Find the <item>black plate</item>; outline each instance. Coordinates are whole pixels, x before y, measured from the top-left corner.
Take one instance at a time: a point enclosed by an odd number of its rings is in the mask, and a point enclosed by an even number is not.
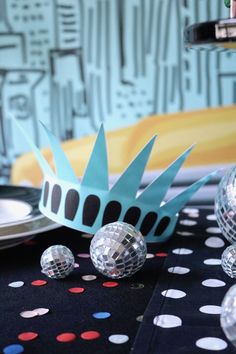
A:
[[[15,186],[1,185],[0,188],[0,199],[8,199],[20,201],[27,203],[31,206],[32,210],[31,209],[30,217],[35,217],[40,215],[41,214],[38,208],[38,204],[40,199],[41,193],[41,189],[31,188],[27,187]]]
[[[17,243],[20,243],[20,238],[22,238],[22,243],[26,238],[28,239],[34,235],[38,233],[44,232],[53,229],[57,228],[60,226],[41,214],[38,208],[38,204],[40,199],[41,194],[41,190],[34,188],[2,185],[0,188],[0,199],[18,201],[26,203],[31,207],[31,211],[27,215],[12,222],[5,222],[4,220],[0,220],[0,248],[6,248],[8,245],[7,239],[9,242],[9,247],[10,247]]]

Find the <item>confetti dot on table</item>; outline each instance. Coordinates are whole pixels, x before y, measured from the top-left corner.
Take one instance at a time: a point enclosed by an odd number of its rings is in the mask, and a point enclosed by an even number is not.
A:
[[[220,237],[216,237],[212,236],[212,237],[207,238],[205,242],[205,244],[207,247],[214,248],[220,248],[224,247],[225,243]]]
[[[203,280],[202,285],[203,285],[207,287],[222,287],[226,285],[225,282],[222,281],[217,279],[208,279],[204,281]]]
[[[80,258],[82,258],[87,259],[85,258],[90,258],[90,254],[88,253],[79,253],[76,255]]]
[[[168,272],[170,273],[183,275],[189,273],[190,271],[190,269],[185,267],[175,266],[176,267],[172,267],[168,268]]]
[[[206,232],[212,234],[221,234],[221,230],[217,227],[210,227],[206,229]]]
[[[49,312],[49,309],[45,308],[39,308],[35,309],[31,311],[24,311],[20,313],[20,316],[24,318],[32,318],[37,316],[41,316],[44,315]]]
[[[32,310],[39,316],[41,316],[46,314],[50,311],[49,310],[48,308],[39,308]]]
[[[162,293],[161,294],[166,297],[176,299],[182,298],[186,296],[186,293],[180,290],[176,289],[169,289],[162,291]]]
[[[136,319],[138,322],[142,322],[143,321],[143,317],[145,316],[142,315],[140,315],[136,317]]]
[[[57,341],[62,342],[70,342],[75,340],[76,339],[76,335],[74,333],[70,332],[64,332],[66,333],[62,333],[60,334],[56,337]]]
[[[24,240],[24,245],[29,246],[33,246],[37,244],[37,242],[33,240],[26,240],[25,242]]]
[[[19,354],[24,352],[24,347],[22,345],[16,344],[12,344],[7,346],[3,349],[3,353],[6,354]]]
[[[180,220],[179,224],[186,226],[193,226],[197,224],[197,222],[193,220],[183,219],[185,220]]]
[[[94,275],[85,275],[81,277],[83,278],[82,279],[86,281],[92,281],[96,279],[98,277]]]
[[[163,314],[164,315],[159,315],[154,318],[153,323],[154,325],[159,326],[163,328],[172,328],[177,327],[182,325],[182,320],[178,317],[173,315]]]
[[[81,333],[80,337],[85,340],[94,340],[100,337],[100,333],[96,331],[86,331],[82,333]]]
[[[110,336],[109,335],[108,339],[111,343],[116,344],[121,344],[126,343],[129,339],[130,338],[126,335],[122,334],[115,334]]]
[[[214,351],[217,351],[226,349],[228,345],[227,344],[225,341],[219,338],[215,337],[207,337],[203,338],[200,338],[200,339],[196,341],[196,346],[202,349]]]
[[[43,286],[47,284],[47,281],[45,280],[34,280],[36,281],[32,281],[31,284],[31,285],[36,286]]]
[[[171,251],[174,252],[172,253],[179,255],[188,255],[193,253],[194,252],[190,249],[184,248],[177,248]]]
[[[211,258],[213,259],[205,259],[203,262],[204,264],[209,265],[221,265],[221,259],[217,259]]]
[[[106,281],[108,282],[104,282],[102,285],[105,287],[111,288],[116,287],[120,284],[118,282]]]
[[[221,314],[221,306],[211,305],[206,305],[201,307],[200,307],[199,311],[206,314]]]
[[[193,236],[194,234],[194,233],[186,231],[177,231],[177,234],[183,236]]]
[[[14,281],[16,282],[12,282],[8,284],[9,287],[18,288],[23,286],[24,284],[24,282],[22,281]]]
[[[83,293],[85,290],[83,287],[72,287],[74,288],[69,288],[68,291],[75,294]]]
[[[94,312],[92,316],[97,319],[106,319],[110,317],[111,317],[111,313],[107,312],[96,312],[95,314]]]
[[[199,213],[199,209],[195,208],[184,208],[182,211],[187,214],[188,214],[191,213],[189,214],[194,213]]]
[[[216,221],[216,215],[214,214],[209,214],[211,215],[207,215],[206,218],[208,220],[212,221]]]
[[[82,236],[80,237],[87,239],[91,239],[93,236],[93,234],[84,233],[80,235]]]
[[[144,288],[144,284],[140,283],[134,283],[130,285],[130,288],[134,290],[139,289],[140,289]]]
[[[155,256],[160,257],[167,257],[168,255],[168,253],[164,252],[159,252],[155,254]]]
[[[151,253],[147,253],[146,255],[146,259],[150,259],[155,257],[155,255]]]
[[[38,337],[38,333],[34,332],[24,332],[18,335],[18,339],[22,341],[30,341],[36,339]]]
[[[33,311],[24,311],[20,313],[20,316],[23,318],[32,318],[37,316],[37,313]]]

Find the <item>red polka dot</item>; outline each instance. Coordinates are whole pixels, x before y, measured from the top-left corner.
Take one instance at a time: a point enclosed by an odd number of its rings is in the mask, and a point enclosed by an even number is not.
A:
[[[106,281],[108,282],[104,282],[102,285],[105,287],[110,287],[108,288],[112,287],[116,287],[120,284],[118,282]]]
[[[168,255],[168,253],[164,252],[160,252],[156,253],[156,256],[159,257],[167,257]]]
[[[100,337],[100,333],[96,331],[87,331],[82,333],[81,333],[80,337],[85,340],[92,340],[96,339]]]
[[[18,339],[22,341],[30,341],[36,339],[38,337],[38,333],[32,332],[24,332],[18,335]]]
[[[76,339],[76,335],[74,333],[68,332],[66,333],[62,333],[60,334],[56,337],[57,341],[62,342],[70,342],[75,340]]]
[[[42,286],[47,284],[47,281],[45,280],[34,280],[36,281],[32,281],[31,284],[31,285],[36,286]]]
[[[85,290],[85,288],[81,287],[75,287],[73,288],[69,288],[68,291],[72,293],[78,293],[76,294],[80,293],[83,293]]]

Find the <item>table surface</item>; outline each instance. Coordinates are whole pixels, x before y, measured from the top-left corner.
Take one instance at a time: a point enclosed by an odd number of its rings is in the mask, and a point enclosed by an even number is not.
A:
[[[220,263],[221,253],[229,245],[219,232],[212,209],[196,208],[185,208],[181,214],[173,237],[165,244],[148,244],[148,258],[142,269],[132,277],[118,280],[105,286],[114,280],[106,278],[97,272],[88,257],[90,240],[84,235],[64,227],[39,235],[33,240],[19,246],[1,251],[0,263],[1,269],[0,284],[1,288],[0,299],[1,314],[0,319],[1,332],[0,341],[1,351],[13,344],[21,344],[25,353],[56,354],[126,353],[139,354],[184,353],[188,354],[214,352],[235,353],[234,347],[229,343],[220,327],[220,306],[226,291],[236,282],[223,273]],[[52,280],[42,274],[39,262],[42,252],[48,247],[57,244],[63,244],[71,249],[78,265],[68,278],[62,280]],[[38,308],[48,308],[49,313],[31,318],[22,318],[20,313]],[[32,341],[23,341],[17,336],[26,332],[34,332],[39,335]],[[74,333],[74,340],[69,342],[59,342],[56,337],[63,333]],[[24,281],[24,286],[17,288],[10,287],[9,284],[16,281]],[[47,280],[46,284],[42,286],[31,285],[34,280]],[[75,287],[85,289],[80,293],[72,293],[68,290]],[[93,280],[86,280],[85,275],[96,275]],[[19,353],[10,348],[9,354]],[[106,317],[103,312],[108,313],[106,318],[96,318],[96,316]],[[87,333],[87,339],[83,338]]]

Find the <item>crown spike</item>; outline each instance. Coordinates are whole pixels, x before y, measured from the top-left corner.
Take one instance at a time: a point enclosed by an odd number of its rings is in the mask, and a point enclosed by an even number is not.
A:
[[[167,202],[161,209],[165,210],[169,213],[173,215],[180,211],[192,196],[193,194],[210,180],[217,174],[217,171],[214,172],[202,178],[194,183],[185,190],[175,197]]]
[[[43,127],[48,137],[50,146],[52,150],[53,153],[54,161],[58,178],[66,180],[71,182],[78,183],[78,179],[73,170],[58,140],[52,132],[40,121],[41,126]]]
[[[37,160],[44,175],[46,174],[51,176],[55,177],[55,175],[53,171],[47,161],[44,157],[40,150],[33,142],[30,138],[28,134],[24,131],[23,127],[19,124],[15,118],[13,118],[13,119],[15,123],[18,127],[26,140],[33,151],[34,155]]]
[[[189,148],[172,163],[169,167],[150,184],[149,184],[139,196],[137,199],[141,202],[147,204],[152,204],[154,199],[156,205],[160,205],[175,177],[182,165],[192,150],[194,146],[193,144],[190,148]]]
[[[126,195],[126,198],[135,198],[137,191],[140,186],[140,184],[144,171],[146,165],[154,143],[156,136],[154,136],[144,147],[141,151],[131,163],[113,186],[111,190],[113,193]]]
[[[87,186],[107,190],[109,189],[108,178],[108,168],[107,153],[105,136],[103,124],[102,126],[101,124],[94,147],[84,174],[83,178],[81,182],[81,186]]]

